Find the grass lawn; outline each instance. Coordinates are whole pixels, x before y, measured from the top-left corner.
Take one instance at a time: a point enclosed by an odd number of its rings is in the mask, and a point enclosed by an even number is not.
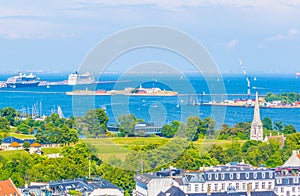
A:
[[[167,143],[170,139],[158,137],[150,138],[142,138],[136,137],[138,138],[101,138],[93,139],[89,138],[83,139],[81,141],[89,146],[92,151],[101,159],[105,161],[106,161],[114,157],[119,158],[123,160],[125,160],[127,154],[131,152],[132,152],[131,148],[138,145],[141,146],[145,146],[151,144],[163,144]],[[231,143],[233,141],[227,140],[221,140],[205,139],[201,139],[192,143],[204,151],[208,150],[213,144],[223,145],[225,146]],[[241,144],[242,144],[246,141],[240,140]]]
[[[52,147],[50,148],[42,148],[42,150],[44,155],[47,154],[52,154],[61,153],[62,149],[62,147]]]
[[[93,152],[100,158],[106,161],[114,157],[119,158],[123,160],[125,160],[127,154],[131,152],[130,148],[138,145],[141,146],[145,146],[151,144],[163,144],[167,142],[169,140],[165,138],[156,137],[152,138],[103,138],[91,139],[92,138],[83,139],[81,141],[88,145]]]
[[[33,139],[36,138],[32,135],[22,134],[13,133],[9,133],[9,136],[11,136],[21,139]]]

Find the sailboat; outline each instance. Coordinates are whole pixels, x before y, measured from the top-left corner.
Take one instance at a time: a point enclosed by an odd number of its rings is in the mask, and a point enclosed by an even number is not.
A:
[[[59,118],[65,118],[62,110],[60,106],[59,105],[57,110],[58,112]]]

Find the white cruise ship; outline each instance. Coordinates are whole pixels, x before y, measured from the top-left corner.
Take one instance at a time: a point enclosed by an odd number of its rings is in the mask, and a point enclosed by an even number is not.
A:
[[[76,71],[75,73],[71,73],[68,77],[68,85],[72,85],[87,84],[93,84],[91,83],[95,82],[95,80],[93,75],[87,72],[88,73],[80,74]]]

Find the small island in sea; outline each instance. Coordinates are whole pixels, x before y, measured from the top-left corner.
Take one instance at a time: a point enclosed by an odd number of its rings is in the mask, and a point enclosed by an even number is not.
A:
[[[178,93],[174,91],[164,90],[163,90],[159,88],[144,88],[141,86],[138,88],[133,88],[129,87],[122,90],[110,90],[112,91],[102,90],[104,89],[94,91],[86,89],[87,90],[78,90],[67,92],[66,91],[66,95],[99,95],[97,96],[106,95],[121,95],[140,96],[176,96]]]

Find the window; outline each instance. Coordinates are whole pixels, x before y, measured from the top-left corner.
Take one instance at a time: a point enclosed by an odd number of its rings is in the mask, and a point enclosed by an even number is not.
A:
[[[277,179],[277,184],[281,184],[282,182],[282,180],[281,179]]]
[[[246,179],[249,179],[249,173],[246,173]]]
[[[300,187],[298,187],[298,192],[300,192]]]
[[[199,184],[195,184],[195,192],[199,192]]]
[[[225,190],[225,183],[222,183],[221,186],[222,186],[222,190]],[[300,187],[299,186],[299,188],[300,188]]]
[[[230,179],[233,179],[233,173],[230,173]]]
[[[221,179],[224,180],[225,178],[225,174],[223,172],[221,175]]]
[[[272,182],[268,182],[268,189],[271,190],[272,188]]]
[[[192,191],[191,190],[191,184],[188,184],[187,189],[188,192]]]
[[[202,182],[201,187],[201,191],[204,191],[204,184]]]
[[[265,183],[266,182],[262,182],[262,189],[265,189],[266,188]]]
[[[208,179],[211,180],[211,174],[208,174]]]
[[[217,191],[218,189],[218,184],[214,184],[214,190]]]
[[[264,180],[265,176],[265,172],[262,172],[262,177]]]
[[[246,190],[246,183],[243,183],[242,185],[242,189],[245,190]]]
[[[240,173],[237,173],[236,176],[237,179],[240,179]]]
[[[239,190],[240,186],[239,188],[239,183],[236,183],[236,190]]]
[[[298,183],[298,178],[294,178],[294,183]]]
[[[255,189],[258,190],[259,188],[259,182],[255,182]]]
[[[281,188],[281,192],[283,193],[284,192],[284,188],[282,186]]]
[[[271,172],[269,172],[269,178],[272,178],[273,177],[273,173]]]
[[[292,187],[292,192],[296,192],[296,187]]]
[[[257,172],[253,173],[253,178],[256,179],[257,177],[257,173],[255,173]]]
[[[214,175],[216,180],[218,180],[218,173]]]

